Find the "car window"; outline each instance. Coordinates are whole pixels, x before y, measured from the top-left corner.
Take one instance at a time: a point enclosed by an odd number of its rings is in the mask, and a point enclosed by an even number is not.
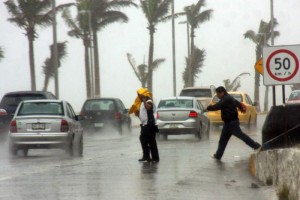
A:
[[[67,112],[69,117],[73,119],[75,119],[76,114],[75,113],[73,109],[69,103],[67,103]]]
[[[20,107],[18,114],[19,115],[63,115],[63,111],[62,104],[59,102],[24,102]]]
[[[288,99],[289,100],[300,100],[300,91],[295,91],[291,93]]]
[[[240,94],[230,94],[231,96],[237,100],[237,101],[242,102],[242,95]],[[220,99],[216,96],[218,95],[215,95],[212,101],[212,102],[216,103],[220,101]]]
[[[183,89],[180,94],[180,96],[184,96],[197,97],[210,97],[212,96],[211,89]]]
[[[125,107],[121,100],[117,100],[116,102],[117,102],[118,107],[120,111],[124,111],[125,109]]]
[[[250,97],[246,94],[246,99],[248,104],[253,105],[253,103]]]
[[[158,108],[193,108],[193,100],[189,99],[172,99],[170,100],[161,100],[158,106]]]
[[[116,110],[116,106],[113,100],[89,100],[89,102],[88,100],[84,106],[84,110],[91,111],[99,111],[97,110],[107,111]]]
[[[2,98],[1,105],[14,106],[18,106],[18,105],[21,101],[28,100],[43,99],[47,99],[45,95],[41,94],[12,94],[10,95],[6,95]]]
[[[201,111],[204,111],[204,108],[200,100],[197,100],[197,105]]]

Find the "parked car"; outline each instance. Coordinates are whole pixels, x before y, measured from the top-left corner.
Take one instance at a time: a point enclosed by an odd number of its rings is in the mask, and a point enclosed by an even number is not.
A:
[[[257,112],[255,106],[252,101],[250,97],[246,93],[242,92],[227,92],[237,100],[242,103],[245,104],[247,110],[246,113],[241,113],[243,112],[238,111],[238,117],[241,125],[246,125],[248,128],[252,127],[256,127],[257,119]],[[223,125],[223,122],[221,118],[221,111],[219,110],[217,111],[209,111],[207,115],[210,119],[211,124],[215,126]],[[215,104],[219,101],[219,99],[216,94],[211,100],[210,104],[214,105]]]
[[[33,91],[17,91],[15,92],[10,92],[5,94],[2,98],[0,105],[0,133],[7,133],[9,129],[9,125],[12,118],[13,117],[19,103],[24,100],[39,99],[58,99],[51,92]]]
[[[168,135],[193,134],[199,139],[203,137],[209,137],[210,125],[210,121],[206,114],[203,107],[195,97],[171,97],[167,98],[161,99],[158,105],[157,110],[157,122],[159,131],[158,136],[161,135],[166,139],[168,138]]]
[[[94,99],[89,99],[85,101],[83,105],[81,110],[81,114],[83,118],[82,124],[85,130],[89,131],[96,132],[100,131],[101,129],[105,129],[109,131],[113,129],[117,131],[121,135],[126,127],[129,132],[131,132],[131,119],[128,113],[128,109],[126,109],[123,103],[120,99],[116,98],[96,98]]]
[[[205,109],[209,103],[210,103],[211,99],[215,93],[215,86],[211,85],[212,86],[194,87],[189,87],[183,88],[181,92],[180,91],[180,96],[185,96],[196,97],[200,102],[203,106]]]
[[[287,100],[286,104],[299,104],[300,102],[300,90],[295,90],[293,91],[292,91]]]
[[[29,149],[59,148],[65,149],[71,156],[75,152],[82,157],[83,149],[83,130],[79,121],[80,117],[76,115],[72,107],[68,102],[59,100],[27,100],[20,103],[10,124],[9,137],[9,149],[12,155],[17,155],[18,150],[23,150],[25,156],[27,154]]]

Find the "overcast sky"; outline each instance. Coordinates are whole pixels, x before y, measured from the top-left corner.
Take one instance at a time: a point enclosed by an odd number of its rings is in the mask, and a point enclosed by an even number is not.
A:
[[[205,49],[207,54],[202,72],[196,82],[196,86],[222,85],[225,79],[232,79],[242,72],[249,72],[252,76],[245,76],[242,80],[242,86],[240,90],[247,92],[253,98],[255,51],[255,45],[249,40],[244,39],[243,35],[247,30],[251,29],[257,32],[260,20],[270,21],[270,0],[207,0],[206,9],[214,9],[212,18],[197,29],[195,43],[200,49]],[[128,108],[131,104],[140,85],[127,60],[126,53],[131,53],[139,65],[147,60],[149,41],[149,37],[146,20],[140,8],[122,9],[128,16],[130,21],[126,24],[113,24],[98,34],[99,40],[100,67],[101,77],[101,92],[103,97],[120,97]],[[0,7],[0,44],[5,52],[5,57],[0,63],[1,76],[0,83],[0,98],[5,92],[20,90],[30,90],[30,84],[28,50],[28,42],[23,30],[6,20],[9,16],[5,6],[1,0]],[[68,41],[67,46],[68,55],[59,71],[60,93],[60,98],[69,101],[78,112],[86,98],[84,63],[84,50],[81,40],[72,38],[67,35],[68,29],[58,14],[58,41]],[[161,97],[173,96],[172,64],[171,21],[158,26],[155,35],[155,41],[154,58],[165,58],[166,62],[154,73],[154,98],[157,102]],[[281,45],[300,44],[300,28],[299,24],[300,14],[300,0],[274,0],[274,14],[280,25],[276,28],[282,35],[275,41],[275,45]],[[38,29],[39,36],[35,42],[35,56],[37,89],[42,90],[44,78],[41,67],[44,61],[49,55],[49,46],[52,42],[52,29],[50,28]],[[182,75],[185,65],[185,57],[187,53],[187,39],[186,26],[178,23],[185,20],[179,17],[176,21],[176,49],[177,83],[177,94],[183,87]],[[185,6],[196,3],[196,0],[175,0],[175,12],[181,12]],[[261,107],[263,107],[264,87],[261,81]],[[70,0],[57,0],[57,4],[74,2]],[[54,92],[53,81],[50,81],[49,91]],[[281,92],[278,86],[278,99],[281,99]],[[135,1],[138,5],[140,1]]]

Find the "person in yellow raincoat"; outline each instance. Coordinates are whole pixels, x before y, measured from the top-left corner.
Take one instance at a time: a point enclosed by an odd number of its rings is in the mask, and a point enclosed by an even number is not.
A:
[[[129,111],[129,115],[130,114],[134,113],[136,116],[140,118],[141,124],[140,123],[141,129],[140,140],[143,152],[143,157],[138,161],[148,161],[159,162],[159,155],[156,140],[156,132],[158,132],[155,116],[156,107],[152,99],[152,93],[150,92],[145,88],[140,88],[137,92],[137,98],[136,98],[134,103],[131,107]],[[151,158],[150,155],[150,151],[151,153]]]

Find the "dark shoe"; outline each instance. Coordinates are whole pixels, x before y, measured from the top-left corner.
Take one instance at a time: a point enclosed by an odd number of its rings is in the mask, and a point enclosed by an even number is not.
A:
[[[137,161],[142,162],[146,162],[144,161],[150,162],[152,160],[148,158],[142,158]]]
[[[254,149],[256,151],[261,151],[262,150],[262,146],[258,143],[256,143],[256,145]]]

